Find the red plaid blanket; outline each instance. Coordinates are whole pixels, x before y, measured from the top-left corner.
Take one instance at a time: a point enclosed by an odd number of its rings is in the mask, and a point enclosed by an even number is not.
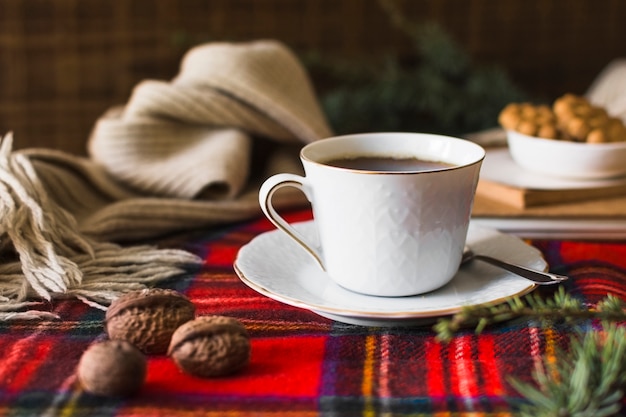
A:
[[[551,355],[568,335],[567,327],[544,328],[533,322],[513,322],[490,328],[480,335],[465,331],[448,344],[438,342],[430,328],[369,328],[337,323],[301,309],[284,305],[258,294],[240,282],[231,267],[238,249],[256,235],[274,228],[264,219],[186,238],[183,246],[203,255],[206,261],[201,270],[166,284],[187,294],[196,305],[199,314],[218,314],[239,318],[249,329],[252,339],[252,357],[250,365],[238,375],[214,379],[199,379],[181,373],[167,357],[149,358],[147,381],[139,395],[125,400],[95,397],[82,391],[76,382],[75,369],[82,352],[95,340],[104,338],[103,313],[76,301],[63,301],[50,306],[64,320],[52,322],[0,322],[0,414],[16,416],[52,415],[75,416],[189,416],[193,415],[222,416],[372,416],[376,415],[411,416],[512,416],[522,400],[507,380],[510,376],[530,382],[532,370],[544,355]],[[550,241],[532,241],[543,253],[554,271],[572,276],[566,285],[569,292],[593,304],[610,292],[626,300],[626,243]],[[292,221],[310,219],[310,213],[306,210],[293,213],[287,217]]]

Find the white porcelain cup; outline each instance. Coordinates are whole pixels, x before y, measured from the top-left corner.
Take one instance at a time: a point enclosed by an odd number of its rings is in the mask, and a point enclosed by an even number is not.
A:
[[[439,135],[414,133],[366,133],[328,138],[308,144],[301,150],[300,157],[306,176],[283,173],[272,176],[265,181],[259,192],[259,201],[264,214],[279,228],[311,254],[334,281],[345,288],[360,293],[378,296],[407,296],[429,292],[443,286],[450,281],[458,270],[467,233],[471,211],[481,165],[485,155],[484,149],[471,141]],[[272,195],[281,187],[295,187],[301,190],[311,203],[315,223],[319,237],[320,247],[308,241],[280,216],[272,205]],[[445,162],[451,166],[435,170],[379,171],[367,169],[338,168],[327,163],[333,159],[356,156],[413,157],[424,160]]]

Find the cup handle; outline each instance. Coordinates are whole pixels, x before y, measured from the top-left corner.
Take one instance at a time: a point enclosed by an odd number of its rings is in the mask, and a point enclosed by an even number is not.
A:
[[[275,192],[284,187],[293,187],[298,189],[303,192],[309,201],[311,200],[306,178],[295,174],[282,173],[274,175],[265,180],[260,189],[259,194],[259,203],[262,210],[265,215],[277,228],[285,233],[307,251],[316,261],[324,271],[326,270],[323,260],[321,248],[316,247],[308,242],[306,238],[286,221],[283,217],[279,215],[272,204],[272,198]]]

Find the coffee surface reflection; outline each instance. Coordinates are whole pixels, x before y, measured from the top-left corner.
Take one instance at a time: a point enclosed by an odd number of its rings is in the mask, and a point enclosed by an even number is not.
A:
[[[390,172],[402,172],[431,171],[449,168],[455,165],[439,161],[431,161],[412,157],[404,158],[400,158],[384,156],[358,156],[356,157],[349,157],[333,159],[328,161],[324,161],[324,164],[336,167],[356,170]]]

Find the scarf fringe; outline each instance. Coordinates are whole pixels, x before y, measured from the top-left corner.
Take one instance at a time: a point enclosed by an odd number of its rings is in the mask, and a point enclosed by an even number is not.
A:
[[[123,247],[113,243],[95,241],[79,233],[76,221],[72,215],[50,200],[29,159],[24,155],[12,153],[13,136],[10,132],[0,141],[0,246],[3,262],[0,266],[0,320],[58,318],[55,314],[37,310],[21,311],[38,303],[34,299],[51,300],[72,297],[78,299],[93,307],[103,309],[122,293],[151,286],[166,279],[185,273],[188,267],[202,263],[202,259],[186,251],[173,249],[160,249],[150,246]]]

